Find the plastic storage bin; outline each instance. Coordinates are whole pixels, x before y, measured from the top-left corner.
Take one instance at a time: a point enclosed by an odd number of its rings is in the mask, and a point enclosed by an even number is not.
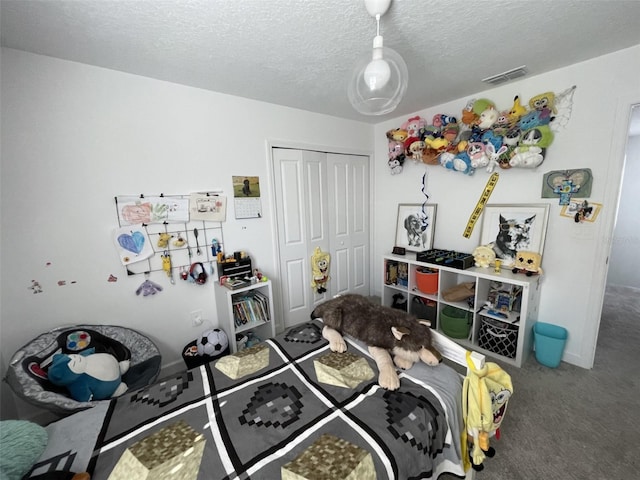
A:
[[[440,312],[440,328],[448,337],[460,339],[468,338],[471,324],[471,312],[466,311],[452,306],[447,306]]]
[[[533,327],[534,333],[534,343],[536,360],[543,365],[552,368],[558,367],[561,361],[568,334],[565,328],[552,324],[541,322],[536,322]]]
[[[416,285],[419,291],[423,293],[430,294],[436,294],[438,291],[438,271],[425,267],[418,267],[415,271],[415,275]]]

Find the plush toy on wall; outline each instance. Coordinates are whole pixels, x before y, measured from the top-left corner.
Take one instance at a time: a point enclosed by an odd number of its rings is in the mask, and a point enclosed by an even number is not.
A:
[[[53,384],[66,387],[74,399],[81,402],[87,402],[95,400],[102,400],[121,395],[127,391],[127,385],[121,381],[121,376],[129,369],[129,360],[119,362],[113,355],[105,353],[94,353],[95,349],[91,348],[83,351],[79,354],[56,354],[53,358],[53,362],[48,370],[49,381]]]
[[[378,382],[383,389],[394,390],[399,389],[400,382],[395,368],[408,369],[416,362],[421,360],[431,366],[438,365],[442,357],[432,344],[429,322],[417,319],[403,311],[375,304],[361,295],[350,294],[336,297],[317,306],[311,314],[312,319],[323,318],[323,337],[328,340],[332,351],[342,353],[346,351],[347,346],[342,335],[349,335],[367,344],[369,351],[379,370]]]

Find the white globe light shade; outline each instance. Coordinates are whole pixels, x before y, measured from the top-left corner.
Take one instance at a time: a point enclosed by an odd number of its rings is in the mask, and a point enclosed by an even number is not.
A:
[[[406,92],[408,84],[408,72],[406,64],[400,55],[392,49],[381,46],[373,49],[373,55],[369,53],[358,61],[355,67],[347,89],[349,100],[355,110],[364,115],[382,115],[392,112],[398,105]]]

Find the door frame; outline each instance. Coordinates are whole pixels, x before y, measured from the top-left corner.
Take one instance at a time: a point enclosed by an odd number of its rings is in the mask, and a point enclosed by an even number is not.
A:
[[[269,191],[268,200],[271,212],[275,212],[271,216],[271,230],[274,260],[275,280],[271,278],[276,322],[276,330],[278,334],[284,330],[282,292],[280,281],[281,276],[280,265],[280,250],[276,210],[276,199],[273,148],[280,148],[315,151],[325,153],[366,156],[369,160],[369,187],[370,199],[375,198],[374,154],[372,150],[367,150],[315,144],[277,139],[266,139],[266,149],[269,177]],[[369,271],[373,272],[374,261],[373,256],[375,251],[374,244],[375,221],[373,208],[369,208],[369,215],[370,226],[369,233]]]
[[[612,139],[608,158],[611,166],[607,173],[603,200],[603,204],[615,206],[613,214],[604,217],[602,231],[606,236],[606,242],[601,242],[596,249],[595,259],[604,260],[596,262],[590,293],[591,304],[590,311],[598,313],[589,318],[582,345],[581,360],[580,366],[592,369],[594,364],[604,301],[609,265],[609,258],[613,245],[613,238],[615,226],[617,219],[622,186],[624,168],[632,110],[635,105],[640,105],[640,95],[636,93],[618,96],[615,114],[613,132],[622,132],[622,134],[616,134]]]

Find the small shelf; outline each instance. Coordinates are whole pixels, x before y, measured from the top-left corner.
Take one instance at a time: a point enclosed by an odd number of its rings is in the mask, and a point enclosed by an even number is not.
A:
[[[232,354],[238,350],[236,335],[251,331],[261,340],[275,336],[275,324],[272,317],[274,310],[273,306],[271,281],[254,283],[238,289],[232,290],[220,284],[215,284],[216,303],[219,323],[228,333]]]

